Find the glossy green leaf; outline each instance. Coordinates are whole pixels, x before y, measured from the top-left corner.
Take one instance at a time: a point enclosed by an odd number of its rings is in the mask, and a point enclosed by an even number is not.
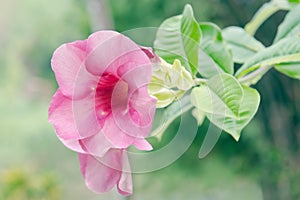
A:
[[[269,47],[259,52],[252,57],[248,59],[248,61],[237,71],[236,75],[237,77],[241,77],[245,75],[254,71],[263,66],[269,66],[278,65],[283,63],[296,62],[300,62],[300,37],[294,36],[295,37],[290,37],[283,39]]]
[[[183,35],[182,40],[184,49],[186,53],[186,56],[188,60],[191,70],[192,73],[195,74],[197,73],[198,59],[198,52],[201,35],[201,31],[194,17],[192,8],[189,4],[185,6],[184,11],[182,16],[181,27],[181,32]]]
[[[246,86],[241,86],[237,80],[233,77],[227,74],[223,74],[221,75],[217,75],[212,78],[208,80],[207,84],[193,89],[190,96],[192,104],[199,110],[205,113],[205,114],[211,122],[231,135],[237,140],[239,139],[241,130],[246,126],[253,117],[257,110],[259,105],[260,99],[258,92],[254,89],[250,88]]]
[[[283,38],[293,36],[300,36],[300,5],[299,5],[290,10],[290,11],[286,16],[284,20],[280,25],[278,28],[278,29],[274,42],[276,42]]]
[[[217,74],[221,74],[225,72],[215,63],[215,62],[210,56],[201,49],[199,49],[199,57],[198,72],[202,75],[200,76],[207,77],[211,77]]]
[[[289,0],[290,3],[300,3],[300,0]]]
[[[292,78],[299,79],[300,79],[300,62],[293,62],[289,63],[283,63],[276,65],[275,64],[275,69],[284,74]]]
[[[245,29],[250,35],[254,35],[259,27],[272,15],[278,11],[281,10],[289,10],[291,7],[288,1],[282,0],[272,0],[272,1],[265,3],[255,14],[251,21],[247,24],[246,23]]]
[[[173,63],[173,62],[176,58],[180,59],[182,63],[186,64],[185,61],[187,60],[182,60],[182,57],[185,58],[185,53],[182,44],[182,34],[180,30],[180,26],[182,17],[181,15],[177,16],[176,16],[169,18],[162,23],[159,28],[157,32],[156,38],[154,42],[154,48],[156,53],[165,60],[169,63]]]
[[[204,85],[193,89],[190,96],[192,104],[199,110],[208,114],[227,116],[234,118],[238,118],[239,110],[239,103],[243,96],[243,91],[241,86],[237,80],[232,76],[228,74],[219,74],[221,75],[216,75],[207,81],[208,82]]]
[[[265,48],[263,44],[257,40],[243,29],[239,27],[232,26],[232,27],[225,28],[222,32],[223,37],[226,42],[228,46],[232,51],[233,57],[234,62],[239,63],[243,63],[250,57],[251,57],[259,51],[263,50]]]
[[[228,133],[237,141],[239,140],[241,132],[245,127],[251,120],[253,118],[257,111],[260,103],[260,96],[258,92],[254,89],[246,86],[242,86],[243,88],[244,93],[243,98],[240,103],[239,110],[239,118],[232,118],[227,116],[215,115],[207,115],[208,119],[214,124]]]
[[[185,68],[186,67],[194,76],[197,72],[198,60],[198,53],[201,35],[201,31],[196,20],[193,15],[193,11],[191,5],[186,5],[183,14],[178,16],[172,17],[164,21],[159,28],[157,32],[156,39],[154,43],[155,52],[169,63],[173,63],[174,59],[179,59]]]
[[[199,52],[199,60],[198,69],[200,74],[204,77],[211,77],[219,73],[224,73],[233,74],[233,62],[232,55],[231,51],[227,48],[226,44],[223,40],[221,29],[213,23],[200,23],[200,27],[202,32],[202,38],[200,46],[202,51]],[[212,63],[209,65],[207,65],[207,62]],[[204,60],[209,59],[206,61]]]

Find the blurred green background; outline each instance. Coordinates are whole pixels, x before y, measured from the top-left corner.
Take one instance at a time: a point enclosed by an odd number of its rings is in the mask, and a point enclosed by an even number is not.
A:
[[[57,87],[50,65],[50,60],[53,52],[60,44],[79,39],[84,39],[93,31],[100,29],[114,29],[121,32],[143,27],[157,27],[165,18],[181,13],[185,3],[193,4],[196,18],[200,21],[211,21],[222,27],[233,25],[243,26],[250,20],[254,13],[265,1],[261,0],[109,0],[54,0],[50,1],[32,0],[15,0],[7,1],[1,0],[0,13],[0,121],[0,200],[35,199],[72,199],[76,200],[87,199],[122,199],[115,191],[102,195],[93,194],[86,188],[80,173],[76,154],[65,148],[58,140],[51,125],[47,121],[47,111],[51,98]],[[271,70],[256,87],[261,93],[262,103],[254,120],[243,133],[240,142],[236,143],[229,135],[223,134],[212,152],[204,159],[198,159],[198,152],[206,132],[208,121],[201,127],[193,144],[181,158],[170,166],[159,171],[134,176],[134,195],[128,199],[143,200],[153,199],[232,200],[280,200],[300,200],[300,89],[300,82],[289,79]],[[272,41],[278,25],[282,20],[286,12],[279,12],[262,25],[256,36],[267,45]],[[164,136],[162,143],[167,142],[176,131],[176,121]]]

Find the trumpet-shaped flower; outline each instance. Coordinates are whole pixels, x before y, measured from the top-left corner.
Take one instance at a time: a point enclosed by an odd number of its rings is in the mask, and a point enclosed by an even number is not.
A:
[[[79,153],[80,162],[83,175],[89,188],[96,192],[106,192],[116,183],[121,194],[131,194],[131,178],[128,171],[123,173],[123,167],[127,165],[125,149],[132,144],[142,150],[151,150],[152,146],[144,139],[150,134],[156,106],[156,99],[148,94],[148,85],[151,79],[151,60],[141,48],[128,38],[114,31],[100,31],[91,35],[88,39],[65,44],[61,46],[54,52],[51,64],[57,80],[59,87],[52,100],[49,110],[49,122],[53,124],[59,139],[69,148]],[[102,160],[112,160],[115,162],[106,162]]]

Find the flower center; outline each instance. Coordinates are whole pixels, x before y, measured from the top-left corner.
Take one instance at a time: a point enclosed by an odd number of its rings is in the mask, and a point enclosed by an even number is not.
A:
[[[120,79],[112,74],[108,73],[102,75],[97,85],[95,97],[95,103],[98,120],[102,121],[111,114],[112,110],[113,109],[117,109],[121,108],[126,109],[127,105],[128,93],[128,84],[121,79]]]

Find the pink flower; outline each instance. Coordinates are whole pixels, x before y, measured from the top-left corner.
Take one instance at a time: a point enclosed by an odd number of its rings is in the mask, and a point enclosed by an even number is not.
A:
[[[127,157],[127,153],[121,149],[111,149],[102,157],[96,157],[91,155],[79,153],[79,159],[81,166],[81,171],[84,178],[86,182],[87,187],[93,191],[97,193],[102,193],[110,190],[115,185],[117,185],[117,188],[120,194],[125,195],[130,195],[132,192],[132,180],[130,170],[129,162]]]
[[[128,38],[116,32],[110,31],[99,31],[89,36],[88,40],[77,41],[60,46],[54,53],[51,64],[57,80],[59,87],[52,100],[49,110],[49,122],[53,124],[58,137],[65,146],[79,153],[79,157],[82,173],[89,188],[96,192],[106,192],[116,184],[120,193],[126,195],[132,192],[130,169],[125,149],[132,144],[140,150],[151,150],[152,146],[144,139],[149,135],[151,129],[156,106],[156,100],[148,94],[148,85],[151,79],[151,61],[143,50]]]

